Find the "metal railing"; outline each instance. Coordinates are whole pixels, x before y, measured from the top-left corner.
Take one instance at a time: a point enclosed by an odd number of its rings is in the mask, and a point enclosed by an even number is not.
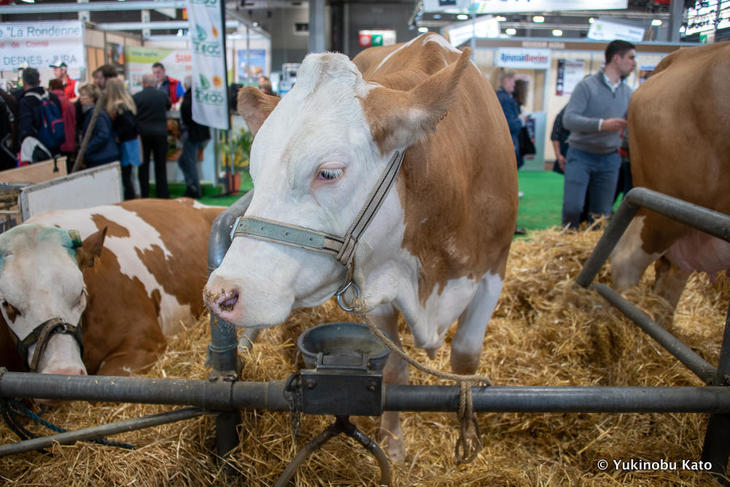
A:
[[[645,188],[635,188],[628,192],[576,280],[579,285],[592,288],[634,322],[658,343],[707,384],[730,390],[730,324],[730,307],[727,315],[718,366],[714,367],[665,329],[607,285],[599,283],[591,284],[639,209],[645,208],[730,243],[730,216]],[[701,460],[712,462],[712,472],[721,475],[725,474],[730,454],[730,414],[715,411],[709,418]]]

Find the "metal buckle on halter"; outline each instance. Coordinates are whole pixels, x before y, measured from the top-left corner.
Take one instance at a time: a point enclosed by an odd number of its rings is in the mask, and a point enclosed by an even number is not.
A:
[[[337,301],[338,306],[342,309],[347,312],[351,312],[355,309],[352,303],[345,303],[344,295],[348,289],[352,288],[356,298],[361,298],[361,292],[359,287],[353,280],[348,280],[335,294]]]

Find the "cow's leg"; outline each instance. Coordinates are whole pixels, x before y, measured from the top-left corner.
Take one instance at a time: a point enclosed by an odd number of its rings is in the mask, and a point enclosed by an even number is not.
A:
[[[662,297],[667,300],[673,310],[675,309],[688,280],[690,272],[682,270],[668,259],[663,256],[655,262],[655,280],[653,290]]]
[[[498,275],[487,274],[479,284],[476,293],[469,304],[459,318],[456,331],[451,344],[451,367],[453,372],[463,374],[472,374],[476,371],[480,359],[486,326],[495,308],[503,286],[503,279]]]
[[[381,417],[380,429],[378,433],[378,439],[382,442],[392,461],[401,463],[405,458],[405,452],[403,444],[399,413],[395,411],[385,411]],[[378,328],[387,332],[397,345],[401,346],[398,330],[398,313],[391,304],[382,305],[370,312],[367,316]],[[408,384],[409,378],[407,363],[394,353],[390,353],[384,369],[384,382],[394,384]]]
[[[660,254],[650,254],[643,250],[642,232],[646,218],[645,216],[638,216],[633,219],[614,249],[610,258],[613,284],[619,290],[624,290],[638,283],[646,268],[654,261],[662,255]]]

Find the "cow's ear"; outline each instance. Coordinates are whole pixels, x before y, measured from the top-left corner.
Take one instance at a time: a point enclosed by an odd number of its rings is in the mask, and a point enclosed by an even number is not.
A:
[[[237,107],[239,113],[244,119],[252,135],[255,136],[261,126],[269,115],[280,101],[279,97],[267,95],[262,92],[258,89],[253,87],[244,87],[239,90],[238,95]]]
[[[471,50],[466,48],[457,61],[430,76],[409,91],[402,91],[379,87],[372,89],[362,103],[366,118],[370,126],[373,139],[384,156],[396,149],[407,147],[426,137],[436,129],[436,124],[446,116],[450,105],[457,95],[457,85],[469,62]]]
[[[103,243],[107,232],[107,227],[104,228],[96,232],[83,240],[82,246],[78,248],[76,254],[78,264],[80,268],[89,267],[93,267],[94,259],[100,256],[103,247]]]

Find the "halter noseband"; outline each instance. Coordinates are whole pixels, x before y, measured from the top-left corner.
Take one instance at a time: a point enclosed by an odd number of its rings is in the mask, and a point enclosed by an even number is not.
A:
[[[23,360],[28,360],[28,351],[31,346],[37,344],[29,364],[29,368],[30,372],[37,372],[40,359],[46,348],[51,337],[56,334],[66,334],[70,335],[75,339],[79,346],[81,356],[83,356],[82,329],[81,324],[75,326],[68,323],[59,318],[52,318],[37,326],[31,333],[22,340],[18,340],[17,345],[17,349],[20,355]]]

